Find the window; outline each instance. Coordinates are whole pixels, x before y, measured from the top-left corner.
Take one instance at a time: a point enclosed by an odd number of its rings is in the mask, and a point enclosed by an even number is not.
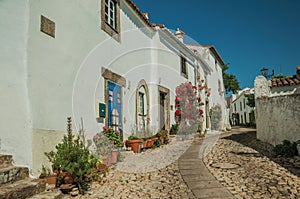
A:
[[[146,118],[144,106],[144,93],[140,92],[139,93],[139,105],[138,109],[139,108],[138,112],[139,122],[139,127],[141,130],[145,129],[145,124],[146,124],[145,120]]]
[[[240,100],[240,109],[242,112],[242,102]]]
[[[215,68],[217,72],[218,70],[218,63],[216,58],[215,60]]]
[[[111,118],[112,122],[111,120],[111,125],[114,130],[119,130],[119,122],[120,124],[119,119],[119,113],[117,109],[113,109],[111,114]]]
[[[102,0],[101,5],[101,28],[107,33],[111,36],[118,41],[120,41],[120,34],[119,36],[120,30],[120,13],[119,0]]]
[[[187,61],[182,55],[181,57],[181,75],[185,77],[186,78],[188,78]]]
[[[109,90],[109,97],[108,95],[109,102],[113,102],[113,90]]]
[[[218,80],[218,91],[220,96],[222,96],[223,92],[222,91],[221,82],[222,81]]]
[[[121,104],[121,92],[118,92],[117,95],[117,103],[120,104]]]
[[[139,115],[144,116],[144,93],[139,92]]]
[[[109,24],[113,29],[116,29],[116,2],[115,2],[112,0],[105,0],[105,22]]]

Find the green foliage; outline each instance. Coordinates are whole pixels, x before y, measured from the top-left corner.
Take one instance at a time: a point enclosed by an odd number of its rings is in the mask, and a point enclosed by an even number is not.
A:
[[[253,93],[249,94],[245,94],[245,96],[247,99],[247,103],[246,104],[250,107],[252,108],[255,107],[255,97]]]
[[[42,167],[41,172],[41,176],[47,176],[51,174],[51,169],[50,168],[46,168],[43,164]]]
[[[139,140],[140,138],[136,136],[132,135],[131,134],[128,138],[128,140]]]
[[[284,139],[283,144],[276,145],[273,150],[277,154],[275,155],[280,155],[286,157],[292,157],[298,155],[297,147],[297,143],[295,142],[291,143],[290,141],[286,140],[285,141]]]
[[[288,76],[281,74],[283,73],[279,73],[279,74],[272,76],[271,79],[278,78],[286,78]]]
[[[168,144],[169,142],[169,137],[168,139],[169,135],[169,134],[167,130],[160,130],[156,135],[159,139],[162,138],[164,139],[164,143],[160,143],[161,145],[164,144]]]
[[[223,75],[223,81],[225,89],[226,94],[230,92],[236,93],[240,88],[239,85],[239,83],[235,75],[226,73],[226,70],[229,68],[228,65],[224,65],[222,73]]]
[[[211,129],[214,130],[219,130],[220,126],[220,122],[222,118],[222,110],[220,105],[216,105],[210,109]]]
[[[107,156],[111,154],[114,147],[114,146],[111,142],[103,133],[104,132],[98,132],[97,134],[93,136],[93,141],[96,147],[94,154],[96,157],[100,159],[101,156]]]
[[[176,135],[178,132],[179,124],[173,124],[171,127],[170,131],[170,135]]]
[[[82,195],[87,188],[89,180],[88,176],[91,172],[93,168],[95,168],[97,161],[90,153],[85,147],[83,143],[80,138],[73,135],[71,131],[71,120],[72,119],[68,118],[68,134],[63,137],[62,143],[56,144],[56,151],[45,152],[45,154],[49,160],[52,164],[53,171],[57,169],[58,173],[64,172],[68,172],[71,176],[78,187]],[[61,182],[56,185],[58,186],[62,183]]]
[[[157,148],[161,146],[161,144],[160,140],[155,140],[153,145],[152,148]]]
[[[103,133],[111,142],[114,146],[118,147],[122,147],[123,145],[121,139],[120,131],[118,130],[116,130],[116,131],[111,128],[107,128],[105,125],[103,128]]]

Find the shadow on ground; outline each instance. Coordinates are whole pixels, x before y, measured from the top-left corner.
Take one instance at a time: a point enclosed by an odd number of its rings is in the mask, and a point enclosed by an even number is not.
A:
[[[273,147],[271,144],[264,142],[261,141],[256,138],[256,131],[251,131],[249,132],[242,132],[237,134],[233,134],[225,137],[222,139],[227,139],[235,141],[243,145],[251,148],[257,151],[262,155],[266,156],[271,160],[275,162],[288,170],[295,175],[299,177],[300,177],[300,158],[290,158],[280,157],[276,156],[274,152],[273,151]]]

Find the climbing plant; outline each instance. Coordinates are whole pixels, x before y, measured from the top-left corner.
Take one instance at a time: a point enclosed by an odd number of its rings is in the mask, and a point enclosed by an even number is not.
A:
[[[175,114],[176,123],[179,124],[179,133],[189,134],[197,131],[198,124],[199,120],[199,112],[197,96],[197,87],[193,86],[191,82],[185,82],[187,83],[183,83],[176,87],[176,91],[175,106],[176,109]]]
[[[216,105],[214,106],[210,109],[211,129],[214,130],[219,130],[220,128],[220,122],[222,118],[222,110],[220,105]]]

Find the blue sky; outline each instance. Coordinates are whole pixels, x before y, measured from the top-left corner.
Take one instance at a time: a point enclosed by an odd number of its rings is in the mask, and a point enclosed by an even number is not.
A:
[[[268,68],[270,73],[274,69],[276,74],[281,72],[285,75],[294,75],[296,71],[296,66],[300,65],[300,16],[299,12],[300,8],[300,0],[193,0],[185,1],[163,0],[132,0],[142,12],[148,12],[150,22],[163,24],[168,28],[174,30],[178,28],[182,29],[187,35],[202,45],[214,45],[225,63],[230,63],[228,72],[236,75],[240,83],[240,88],[249,87],[253,87],[253,82],[256,76],[260,74],[260,69],[264,67]]]

